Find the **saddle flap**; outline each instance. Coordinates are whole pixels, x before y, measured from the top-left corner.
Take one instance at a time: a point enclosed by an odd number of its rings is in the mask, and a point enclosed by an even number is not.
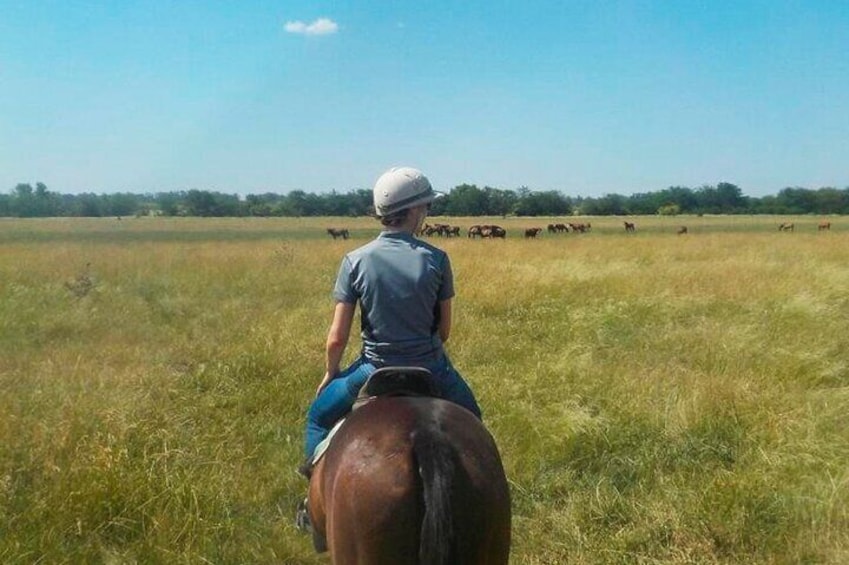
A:
[[[362,387],[359,397],[371,397],[391,394],[396,395],[437,396],[438,391],[434,382],[432,373],[427,369],[420,367],[383,367],[374,372]]]

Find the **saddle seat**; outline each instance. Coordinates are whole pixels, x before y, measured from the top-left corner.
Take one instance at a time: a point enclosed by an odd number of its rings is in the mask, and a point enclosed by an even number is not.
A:
[[[352,409],[356,409],[379,396],[438,396],[438,391],[434,383],[431,371],[422,367],[379,367],[367,380],[361,388]]]

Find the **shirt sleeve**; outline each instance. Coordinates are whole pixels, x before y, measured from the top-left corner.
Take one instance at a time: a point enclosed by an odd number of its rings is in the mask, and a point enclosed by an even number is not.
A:
[[[439,301],[447,300],[453,298],[455,294],[454,286],[453,273],[449,258],[447,254],[444,256],[442,284],[438,292],[437,297]]]
[[[358,301],[352,284],[353,278],[352,266],[351,262],[346,255],[342,260],[337,276],[333,291],[333,298],[338,302],[354,304]]]

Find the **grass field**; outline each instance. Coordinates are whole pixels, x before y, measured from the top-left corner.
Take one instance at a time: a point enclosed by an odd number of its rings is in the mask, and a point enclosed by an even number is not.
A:
[[[513,563],[849,563],[849,219],[832,218],[832,230],[818,233],[816,217],[636,217],[637,232],[625,234],[621,218],[590,218],[592,233],[520,238],[520,228],[546,225],[553,219],[436,219],[465,227],[486,221],[507,227],[507,240],[432,239],[452,257],[458,293],[449,354],[475,391],[504,460],[513,495]],[[0,563],[326,563],[292,524],[294,505],[306,488],[295,469],[300,460],[304,414],[323,369],[323,346],[332,306],[330,291],[341,256],[377,233],[375,221],[364,218],[283,219],[96,218],[0,221]],[[350,228],[353,239],[332,241],[323,230],[330,226]],[[795,233],[776,231],[781,221],[794,221]],[[675,235],[681,224],[691,233]]]

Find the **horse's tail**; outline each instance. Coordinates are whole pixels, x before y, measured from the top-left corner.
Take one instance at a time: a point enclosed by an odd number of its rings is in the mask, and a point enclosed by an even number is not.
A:
[[[423,492],[424,510],[419,549],[419,562],[428,565],[444,565],[458,562],[455,526],[452,508],[452,491],[457,487],[454,483],[457,467],[457,456],[448,443],[436,432],[423,430],[416,433],[413,444],[413,450],[422,482]]]

